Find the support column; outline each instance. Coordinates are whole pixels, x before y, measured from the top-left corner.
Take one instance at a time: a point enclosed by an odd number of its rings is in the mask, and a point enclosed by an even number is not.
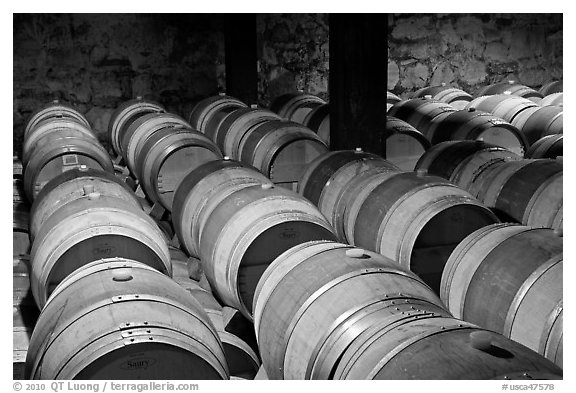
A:
[[[387,83],[388,46],[387,42],[388,24],[388,14],[331,14],[329,21],[329,61],[330,69],[329,82],[330,104],[330,132],[331,150],[348,149],[360,147],[364,150],[385,156],[385,145],[381,137],[386,125]]]
[[[248,105],[257,103],[258,74],[257,67],[257,43],[256,14],[230,14],[225,19],[225,55],[226,77],[226,93],[243,101]]]

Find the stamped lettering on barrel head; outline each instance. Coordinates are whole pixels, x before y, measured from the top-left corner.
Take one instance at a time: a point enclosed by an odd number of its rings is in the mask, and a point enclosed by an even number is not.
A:
[[[299,236],[299,232],[294,228],[286,228],[282,230],[279,235],[280,239],[285,240],[290,240],[295,239]]]
[[[95,256],[112,256],[116,252],[116,248],[112,245],[106,243],[102,243],[97,245],[92,249],[92,254]]]
[[[152,366],[156,363],[156,359],[152,358],[138,358],[136,359],[131,359],[121,364],[120,368],[124,370],[137,370],[142,369],[146,370],[147,368]]]

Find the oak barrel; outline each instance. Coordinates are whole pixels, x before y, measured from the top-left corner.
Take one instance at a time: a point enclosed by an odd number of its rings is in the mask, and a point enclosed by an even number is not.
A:
[[[448,141],[439,143],[429,148],[416,164],[415,170],[426,170],[428,174],[441,177],[448,180],[466,191],[475,175],[485,166],[493,162],[502,161],[506,159],[513,159],[520,160],[522,157],[502,147],[493,144],[478,140],[460,140],[458,141]]]
[[[172,221],[180,243],[189,255],[199,258],[199,246],[202,232],[208,218],[219,203],[223,201],[228,195],[242,188],[258,184],[269,183],[269,179],[253,168],[245,164],[226,158],[225,159],[208,162],[196,168],[185,176],[175,192],[172,208]]]
[[[545,84],[538,90],[543,96],[546,96],[554,93],[563,92],[563,81],[561,80],[559,81],[552,81]]]
[[[343,191],[355,177],[373,168],[385,168],[391,171],[400,169],[377,155],[357,149],[355,150],[344,150],[325,153],[311,162],[298,184],[298,192],[317,206],[322,213],[336,230],[335,216],[337,203]],[[341,235],[337,230],[337,235]]]
[[[29,200],[32,201],[46,184],[53,178],[66,171],[83,165],[90,168],[99,169],[114,173],[113,164],[110,157],[107,152],[98,141],[83,138],[60,136],[54,135],[49,144],[44,144],[34,149],[34,154],[26,166],[24,176],[24,189]]]
[[[166,210],[171,211],[175,191],[182,180],[190,171],[207,162],[223,158],[220,150],[207,136],[190,128],[178,128],[166,127],[150,135],[136,156],[135,167],[135,174],[140,181],[143,189],[151,202],[160,203]]]
[[[251,129],[266,121],[275,120],[281,120],[280,116],[273,112],[265,109],[257,108],[238,108],[224,117],[217,130],[214,135],[213,140],[224,154],[234,159],[239,159],[238,149],[243,138]]]
[[[414,170],[415,165],[418,160],[431,145],[429,140],[417,129],[404,121],[391,116],[387,116],[386,124],[386,128],[382,135],[381,139],[383,148],[382,150],[387,161],[392,163],[402,170],[410,171]]]
[[[453,106],[457,109],[463,109],[473,98],[470,94],[460,89],[448,86],[445,84],[440,84],[442,85],[425,87],[418,90],[414,93],[413,97],[425,97],[429,95],[436,100],[447,103]]]
[[[316,133],[324,142],[329,148],[330,144],[330,108],[328,103],[317,106],[311,110],[306,116],[302,122],[302,124]]]
[[[140,262],[121,258],[110,258],[93,262],[74,272],[56,288],[52,297],[41,314],[31,339],[26,365],[26,377],[32,379],[164,379],[228,379],[229,375],[221,342],[215,329],[199,303],[174,281]]]
[[[28,137],[29,133],[41,122],[48,119],[65,119],[78,122],[90,128],[90,125],[84,115],[68,104],[62,103],[58,100],[55,100],[33,112],[28,121],[24,133],[24,140]]]
[[[509,94],[519,96],[525,98],[542,98],[543,94],[527,86],[517,83],[511,80],[488,85],[479,89],[476,93],[476,97],[494,95],[505,94]]]
[[[388,313],[396,307],[402,307],[402,312],[410,310],[410,306],[422,307],[432,312],[448,315],[437,296],[416,276],[398,266],[394,261],[372,252],[356,249],[349,245],[327,241],[315,241],[299,244],[278,256],[264,273],[258,285],[254,298],[254,325],[263,364],[270,379],[328,379],[330,372],[346,347],[346,343],[337,342],[339,338],[343,341],[352,339],[354,335],[346,334],[346,329],[356,332],[383,314],[382,309]]]
[[[525,160],[495,162],[484,168],[475,178],[469,188],[470,193],[477,198],[486,206],[491,208],[500,216],[503,221],[523,223],[527,225],[550,226],[555,221],[558,214],[562,215],[563,196],[562,189],[563,166],[560,160],[545,159]],[[528,219],[534,215],[538,216],[538,219]]]
[[[526,137],[529,143],[532,144],[542,137],[547,135],[562,134],[563,132],[563,108],[556,106],[545,106],[540,108],[539,108],[533,113],[518,127]]]
[[[282,95],[274,99],[270,106],[270,110],[278,114],[282,118],[286,120],[290,120],[301,124],[308,113],[315,108],[326,103],[323,99],[314,95],[301,92],[295,92]]]
[[[50,181],[46,185],[38,195],[34,201],[30,210],[30,239],[33,241],[42,226],[49,217],[56,211],[66,204],[77,199],[82,198],[93,192],[98,192],[102,195],[111,196],[122,199],[126,202],[132,204],[135,209],[142,209],[140,201],[126,183],[122,182],[118,177],[106,171],[91,169],[84,167],[80,167],[64,172]]]
[[[537,140],[530,148],[524,157],[533,159],[544,158],[556,158],[563,155],[563,134],[556,134],[554,135],[547,135]]]
[[[522,132],[508,122],[492,114],[476,110],[475,108],[468,108],[470,109],[454,112],[445,117],[440,121],[436,122],[429,130],[428,136],[433,145],[446,141],[453,140],[479,140],[503,147],[517,154],[522,156],[529,146],[529,144]]]
[[[392,116],[407,122],[418,130],[430,140],[428,130],[451,113],[458,110],[451,105],[431,98],[427,96],[420,98],[414,98],[409,100],[401,101],[393,105],[388,112],[388,116]]]
[[[495,95],[487,95],[476,98],[469,103],[464,109],[467,110],[474,107],[476,110],[490,113],[508,122],[513,122],[515,118],[523,111],[532,107],[538,107],[538,104],[528,99],[519,96],[507,94],[499,94]]]
[[[48,143],[54,143],[55,138],[61,137],[63,133],[68,136],[75,136],[82,138],[90,139],[97,142],[97,139],[90,127],[73,119],[50,118],[39,123],[30,132],[25,139],[22,148],[22,160],[24,167],[29,161],[31,156],[33,155],[34,149]]]
[[[540,340],[540,346],[538,352],[540,353],[552,361],[560,367],[563,367],[563,302],[561,299],[556,306],[551,312],[548,317]]]
[[[238,149],[238,154],[240,161],[254,166],[275,183],[287,183],[291,184],[299,180],[309,164],[318,156],[328,151],[327,145],[313,132],[300,124],[290,121],[271,120],[260,124],[245,135]]]
[[[218,125],[225,115],[239,108],[245,108],[248,106],[238,99],[224,94],[208,97],[199,101],[192,109],[189,115],[188,120],[192,128],[206,134],[211,138],[211,132],[217,129]]]
[[[421,172],[389,172],[370,178],[358,186],[356,194],[349,202],[345,211],[344,229],[347,241],[353,244],[379,253],[398,262],[401,266],[414,272],[437,292],[439,288],[442,271],[450,254],[460,241],[479,228],[499,221],[494,214],[466,191],[439,177],[426,175]]]
[[[108,125],[108,132],[111,143],[114,150],[118,156],[122,156],[122,148],[121,143],[126,132],[130,125],[139,118],[147,114],[165,112],[165,108],[161,105],[153,101],[143,99],[142,97],[137,97],[137,98],[124,102],[118,106],[111,116]]]
[[[136,158],[140,153],[142,147],[150,137],[154,133],[166,128],[171,129],[182,127],[191,128],[190,124],[179,116],[171,113],[148,113],[141,116],[129,125],[124,133],[120,143],[122,155],[127,166],[133,175],[137,174],[136,165]]]
[[[278,255],[297,244],[310,240],[326,239],[335,240],[336,238],[328,222],[312,203],[295,193],[280,187],[275,187],[268,183],[241,188],[230,194],[216,206],[207,219],[200,238],[200,253],[203,269],[212,287],[223,303],[240,310],[245,317],[252,319],[252,304],[254,291],[260,277],[266,268]]]
[[[562,107],[563,105],[563,92],[558,92],[560,93],[556,93],[550,94],[544,97],[540,103],[541,106],[557,106]]]
[[[540,343],[543,332],[550,329],[546,327],[549,316],[562,298],[562,238],[551,229],[529,227],[512,224],[496,224],[482,228],[468,236],[455,248],[446,265],[442,278],[440,296],[451,312],[457,317],[502,334],[536,351],[540,351]]]
[[[400,97],[393,93],[389,91],[387,91],[387,112],[389,111],[392,106],[398,102],[402,101],[402,99]]]
[[[134,204],[112,196],[104,195],[94,191],[63,206],[52,214],[44,223],[37,234],[31,249],[32,279],[32,287],[35,299],[40,308],[43,307],[56,285],[77,268],[99,259],[111,257],[121,257],[134,259],[147,264],[161,272],[170,276],[172,272],[166,238],[153,220],[140,209],[135,208]]]

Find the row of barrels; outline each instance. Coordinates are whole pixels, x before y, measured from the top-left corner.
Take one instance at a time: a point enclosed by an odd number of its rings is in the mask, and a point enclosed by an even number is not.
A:
[[[268,378],[278,379],[379,378],[428,378],[423,374],[399,374],[397,369],[390,369],[389,375],[368,369],[364,359],[354,362],[357,371],[334,374],[335,362],[344,354],[338,351],[350,343],[345,341],[334,347],[334,341],[347,323],[338,319],[355,311],[358,318],[366,312],[395,305],[393,296],[387,304],[372,304],[384,293],[374,288],[386,288],[392,296],[397,289],[399,303],[408,303],[410,307],[421,306],[422,295],[435,300],[422,314],[452,318],[447,320],[438,320],[439,324],[455,322],[429,286],[389,258],[336,242],[328,224],[315,222],[323,216],[310,208],[310,203],[287,190],[264,183],[261,174],[232,159],[208,163],[190,173],[177,191],[173,213],[175,230],[189,253],[199,253],[208,278],[223,302],[241,308],[247,317],[254,320],[259,350]],[[409,295],[411,287],[394,287],[395,279],[385,285],[385,275],[379,285],[365,285],[362,280],[369,271],[359,264],[370,258],[374,273],[387,272],[392,265],[396,274],[408,275],[421,286],[420,296],[413,304]],[[379,321],[381,330],[372,330],[372,334],[397,327],[389,334],[396,334],[407,328],[399,321],[384,324],[384,314],[392,310],[382,310],[381,314],[372,315],[372,319],[359,321],[360,327],[367,329]],[[377,156],[354,151],[345,153],[357,158],[359,168],[363,162],[380,162],[379,168],[391,173],[406,174]],[[378,361],[393,349],[380,343],[373,346],[368,336],[362,336],[356,344],[368,347]],[[348,255],[360,260],[348,263],[324,252],[339,247],[343,250],[353,249]],[[310,252],[321,246],[318,250],[326,258],[309,265],[303,263]],[[486,221],[469,230],[462,237],[498,219],[485,208]],[[454,378],[449,370],[435,370],[436,378]],[[346,302],[342,301],[343,294],[357,293],[361,288],[363,299],[352,297]],[[394,343],[401,346],[413,338],[412,331]],[[480,372],[479,379],[493,373],[492,365]],[[320,353],[315,340],[327,340],[326,347]],[[327,362],[322,370],[310,368],[316,362]],[[459,326],[482,330],[474,325],[458,321]],[[291,269],[302,268],[298,276],[290,277]],[[358,175],[357,168],[349,167],[348,176]],[[325,288],[326,297],[320,300],[319,288]],[[422,329],[432,335],[430,325]],[[363,301],[373,306],[365,310]],[[487,348],[491,348],[492,339],[488,338]],[[346,286],[335,285],[345,279]],[[333,152],[326,155],[333,156],[343,152]],[[429,314],[431,309],[441,314]],[[326,170],[317,172],[326,176]],[[275,298],[269,298],[276,289]],[[336,329],[339,320],[343,326]],[[425,340],[418,344],[427,346]],[[390,336],[381,339],[388,342]]]
[[[272,180],[274,184],[293,189],[305,168],[314,158],[328,150],[321,138],[309,129],[296,122],[287,120],[283,115],[254,105],[250,107],[236,98],[224,95],[207,98],[198,102],[192,110],[189,117],[191,123],[209,138],[220,148],[224,155],[254,167]]]
[[[151,204],[157,204],[167,211],[171,211],[175,189],[183,177],[192,169],[208,161],[223,157],[220,151],[211,140],[191,126],[186,120],[175,114],[167,112],[160,104],[139,98],[121,104],[112,115],[109,124],[109,134],[112,146],[117,156],[121,157],[130,174],[139,185]]]
[[[427,146],[450,140],[479,139],[505,147],[528,158],[553,158],[559,149],[561,154],[563,122],[562,93],[551,93],[550,98],[526,86],[510,81],[487,86],[479,91],[476,98],[462,90],[444,85],[427,87],[416,91],[411,100],[403,100],[388,91],[387,110],[389,116],[383,140],[393,143],[391,150],[386,146],[386,159],[393,158],[404,146],[395,144],[393,140],[388,140],[390,131],[397,127],[397,122],[400,120],[415,128],[421,136],[415,137],[411,130],[410,139],[416,139],[425,150]],[[329,104],[318,97],[301,92],[278,96],[271,104],[272,110],[288,119],[299,122],[315,131],[329,146]],[[558,88],[559,83],[552,83],[544,92],[553,91]],[[418,158],[418,150],[401,153]],[[538,141],[538,147],[529,148]]]
[[[435,176],[422,167],[414,172],[402,172],[378,163],[378,156],[352,151],[332,152],[314,162],[302,182],[300,192],[314,202],[331,223],[342,241],[382,254],[415,273],[441,296],[455,316],[501,333],[545,355],[561,365],[561,319],[557,318],[557,307],[562,301],[562,187],[562,164],[556,160],[526,160],[508,161],[502,158],[514,157],[514,153],[482,142],[445,142],[453,151],[437,161],[425,155]],[[464,162],[459,179],[467,178],[477,181],[470,175],[480,169],[487,172],[478,176],[484,184],[476,189],[486,192],[481,200],[448,180],[439,177],[439,170],[457,167]],[[489,205],[507,222],[510,215],[530,218],[529,226],[514,224],[500,224],[497,216],[481,202],[488,201],[487,194],[497,201]],[[500,305],[487,300],[496,292],[502,293]],[[553,351],[547,347],[546,340],[551,334]],[[499,236],[508,233],[523,234],[515,237]],[[555,318],[553,325],[547,324],[551,315]],[[465,297],[469,308],[463,312]],[[458,300],[449,302],[450,295]],[[530,311],[539,308],[538,314]]]
[[[117,331],[118,319],[106,320],[90,332],[88,336],[76,337],[70,336],[74,331],[73,320],[62,318],[54,321],[57,312],[71,295],[67,289],[64,296],[58,290],[64,282],[74,282],[83,278],[81,271],[86,270],[97,281],[101,280],[105,270],[111,269],[118,259],[123,264],[145,265],[157,275],[172,277],[172,266],[166,238],[156,224],[142,209],[141,200],[123,180],[111,173],[100,168],[80,163],[76,166],[45,173],[41,183],[37,184],[27,226],[32,246],[28,264],[23,247],[15,262],[14,328],[15,352],[14,377],[39,378],[112,378],[119,377],[131,379],[144,377],[163,378],[190,378],[190,369],[199,368],[198,373],[191,376],[199,379],[234,376],[247,377],[255,375],[259,360],[252,350],[236,336],[224,330],[224,322],[219,322],[223,329],[216,330],[217,346],[212,341],[202,342],[206,332],[192,326],[176,337],[170,332],[179,326],[164,326],[158,337],[151,337],[158,345],[138,345],[119,351],[123,339],[128,332],[98,341],[94,335],[105,334],[111,328]],[[164,297],[165,278],[152,277],[147,283],[158,283],[159,287],[143,288],[142,295],[151,304],[143,304],[139,318],[146,319],[146,313],[153,311],[157,291]],[[149,360],[130,360],[134,353],[140,353],[144,348],[153,361],[157,353],[161,358],[175,351],[186,361],[186,367],[180,367],[179,362],[173,359],[151,371]],[[54,118],[50,126],[38,131],[30,125],[37,117],[33,114],[28,132],[43,143],[41,132],[50,133],[57,142],[59,133],[68,139],[68,123],[58,123]],[[94,308],[103,309],[97,299],[95,304],[87,303],[77,304],[71,317],[80,317],[83,323],[93,324]],[[89,345],[89,351],[61,352],[60,342],[54,341],[51,332],[55,330],[62,331],[63,339],[70,340],[69,345],[83,347]],[[196,310],[202,308],[197,305],[187,312],[206,328],[214,330],[209,319]],[[42,310],[39,321],[29,318],[23,311],[29,307],[31,297],[35,311]],[[98,293],[93,294],[96,299],[112,298],[109,289],[105,284]],[[72,120],[81,115],[69,107],[64,107]],[[90,285],[88,281],[74,287],[76,292]],[[69,142],[64,151],[76,153],[73,144]],[[171,304],[169,295],[167,301],[171,307],[183,308],[178,302]],[[126,294],[134,293],[129,285],[121,289]],[[178,296],[191,297],[192,293],[182,290]],[[27,356],[25,372],[21,370],[23,356]],[[50,112],[55,112],[56,103],[49,105]],[[71,362],[71,366],[65,369],[62,361]],[[118,309],[111,305],[108,312],[115,313]],[[181,286],[191,287],[180,277]],[[95,357],[90,353],[94,348],[99,348]],[[58,305],[56,309],[48,306],[51,301]],[[117,362],[122,359],[129,360],[125,365]],[[62,115],[58,112],[53,117],[60,119]],[[115,359],[114,364],[108,364],[108,359]],[[26,340],[21,337],[25,327]]]
[[[448,141],[434,146],[423,155],[416,166],[416,170],[424,170],[428,173],[448,180],[471,194],[486,206],[492,209],[503,221],[520,223],[531,226],[552,228],[562,230],[563,224],[563,162],[561,157],[554,159],[526,159],[504,148],[480,141]]]
[[[123,181],[105,172],[82,168],[66,172],[47,184],[32,206],[30,229],[33,239],[30,282],[31,291],[41,312],[29,341],[24,377],[45,379],[98,378],[127,379],[141,378],[193,378],[202,379],[255,376],[259,363],[258,357],[241,339],[225,331],[223,320],[215,328],[215,319],[209,318],[208,313],[216,302],[200,302],[190,288],[199,287],[185,274],[180,274],[172,281],[174,261],[163,233],[149,216],[140,207],[138,198]],[[95,327],[81,337],[74,332],[85,324]],[[134,333],[136,337],[148,333],[147,341],[125,339]],[[115,286],[117,282],[133,281],[131,277],[144,277],[128,285]],[[107,283],[106,277],[112,270],[121,273],[110,276],[112,283]],[[69,314],[58,314],[64,303]],[[165,310],[158,310],[156,302],[165,303]],[[61,338],[70,346],[63,352]],[[133,309],[137,314],[126,314],[124,309]],[[77,298],[79,303],[72,304],[66,299]],[[50,334],[55,330],[62,333],[56,338]],[[144,276],[132,274],[133,271],[146,272]],[[106,299],[113,299],[106,306],[101,303]],[[166,315],[171,315],[170,323],[165,322]],[[131,273],[123,277],[127,268]],[[187,262],[180,257],[179,264]],[[204,298],[212,296],[206,291]],[[84,293],[89,286],[90,294]],[[122,298],[125,305],[118,304]]]
[[[318,210],[305,199],[287,190],[275,187],[264,176],[248,166],[229,160],[212,160],[191,171],[180,183],[175,192],[172,220],[181,243],[186,243],[187,239],[194,238],[190,249],[196,248],[209,281],[214,285],[216,294],[226,304],[231,304],[241,309],[246,316],[255,319],[255,307],[257,288],[274,260],[282,253],[310,241],[327,241],[334,242],[337,238],[334,230]],[[384,159],[372,158],[374,162],[382,162],[377,166],[392,177],[399,174],[399,184],[403,184],[407,195],[417,194],[427,180],[413,185],[412,177],[420,178],[428,176],[422,171],[405,175]],[[232,168],[243,168],[244,174],[227,176],[226,170]],[[259,342],[259,348],[264,360],[266,351],[277,350]],[[432,244],[437,241],[432,230],[426,236],[418,237],[426,243],[426,237],[432,237]],[[464,237],[477,228],[466,228],[456,236]],[[358,378],[358,374],[339,374],[338,378]],[[482,226],[476,216],[472,221],[482,227],[494,222],[488,219]],[[478,216],[489,217],[492,213],[482,208]],[[442,252],[447,253],[456,245],[450,243]],[[201,188],[195,187],[206,178],[210,179]],[[270,374],[270,366],[270,361],[263,361],[266,369]],[[182,207],[175,208],[178,200],[183,200]],[[422,250],[426,253],[427,244],[420,244]],[[369,208],[364,216],[372,219]],[[433,209],[427,213],[433,216],[438,212]],[[419,223],[426,222],[427,218],[423,215]],[[402,208],[410,210],[410,203]],[[365,259],[363,251],[359,259]],[[353,156],[363,152],[354,151]],[[413,200],[422,199],[421,194]],[[211,174],[221,171],[215,177]],[[318,171],[323,177],[327,174]],[[375,193],[376,199],[382,196]],[[220,191],[210,194],[214,189]],[[391,211],[399,207],[392,206]],[[353,178],[357,173],[351,172]],[[360,202],[361,209],[365,203]]]

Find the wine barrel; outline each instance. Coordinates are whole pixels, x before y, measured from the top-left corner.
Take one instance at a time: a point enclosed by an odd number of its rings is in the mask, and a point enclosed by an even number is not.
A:
[[[403,100],[398,96],[391,92],[387,91],[387,113],[393,105]]]
[[[24,133],[24,139],[26,139],[31,131],[41,122],[48,119],[65,119],[79,122],[89,128],[91,127],[85,116],[71,106],[55,100],[50,103],[40,108],[33,113],[27,123]]]
[[[539,353],[540,353],[552,361],[560,367],[563,367],[563,302],[561,299],[556,306],[551,312],[548,317],[544,328],[542,334],[540,341]]]
[[[135,158],[135,173],[140,181],[143,189],[150,201],[161,204],[166,210],[171,211],[175,191],[182,180],[190,171],[207,162],[222,158],[222,154],[216,145],[205,135],[189,128],[173,128],[169,127],[160,130],[150,135]]]
[[[542,106],[558,106],[562,107],[563,105],[563,92],[558,92],[560,93],[556,93],[550,94],[543,98],[541,102],[539,104]]]
[[[184,127],[191,128],[187,122],[179,116],[171,113],[149,113],[141,116],[129,125],[126,130],[121,141],[121,151],[126,164],[132,174],[136,174],[136,158],[140,153],[143,146],[151,135],[160,130],[167,128],[172,129],[180,127]]]
[[[116,109],[112,114],[108,124],[108,132],[111,143],[114,150],[118,156],[122,156],[122,148],[121,144],[125,134],[131,124],[139,118],[147,114],[165,112],[165,108],[161,105],[153,101],[145,100],[141,97],[137,97],[137,98],[124,102],[116,108]]]
[[[356,196],[351,199],[345,210],[344,228],[347,241],[354,245],[377,252],[396,261],[402,266],[414,272],[426,282],[433,290],[438,291],[443,268],[450,254],[460,241],[477,229],[499,221],[495,215],[467,192],[441,178],[434,176],[428,176],[421,172],[390,172],[374,177],[358,186]]]
[[[482,347],[470,345],[470,333],[481,329],[468,323],[452,318],[434,293],[417,277],[381,255],[343,244],[330,242],[307,242],[294,247],[278,257],[266,271],[259,282],[254,301],[255,329],[264,366],[270,379],[396,379],[401,378],[422,379],[491,378],[503,372],[535,370],[561,374],[559,369],[533,352],[494,333],[490,334],[488,345]],[[513,360],[493,356],[490,349],[505,348],[514,353]],[[417,361],[424,354],[425,367]],[[407,348],[413,345],[419,348],[416,353]],[[444,367],[456,363],[460,367]]]
[[[516,116],[517,116],[525,110],[531,107],[538,107],[538,104],[528,99],[518,96],[507,94],[500,94],[496,95],[489,95],[478,97],[471,101],[465,108],[467,110],[474,107],[476,110],[490,113],[508,122],[513,122]]]
[[[254,299],[254,325],[258,343],[264,366],[270,379],[311,379],[324,370],[316,370],[314,366],[319,365],[325,368],[329,362],[335,363],[345,348],[345,344],[332,345],[348,327],[352,332],[363,327],[374,319],[366,321],[360,318],[370,312],[374,313],[395,304],[406,312],[412,306],[420,306],[434,312],[449,315],[444,309],[440,301],[422,281],[413,274],[402,269],[394,262],[380,255],[367,251],[355,249],[349,245],[327,241],[313,241],[297,245],[278,256],[264,273],[257,287]]]
[[[334,379],[379,379],[408,380],[501,379],[523,379],[527,380],[540,379],[562,379],[562,370],[547,359],[522,345],[494,332],[455,318],[435,315],[418,318],[418,314],[409,319],[402,313],[384,319],[377,325],[357,336],[340,360],[334,374]]]
[[[221,342],[214,327],[199,303],[174,281],[143,264],[132,260],[117,258],[110,258],[94,262],[76,271],[59,285],[40,316],[32,337],[26,362],[26,377],[32,379],[150,379],[228,379],[229,375]]]
[[[101,194],[96,191],[68,203],[52,214],[44,223],[37,234],[32,246],[31,255],[33,273],[32,278],[32,287],[36,303],[42,308],[56,285],[77,268],[99,259],[111,257],[121,257],[134,259],[146,264],[170,276],[172,272],[166,238],[152,219],[142,211],[135,208],[133,204],[118,198]]]
[[[13,241],[12,245],[13,249],[13,256],[25,255],[29,254],[31,242],[29,236],[29,211],[22,205],[20,205],[13,209]]]
[[[404,121],[387,115],[386,128],[381,139],[386,160],[392,163],[402,170],[412,171],[417,161],[431,145],[429,140],[419,131],[408,123]]]
[[[303,125],[316,133],[329,148],[330,144],[330,112],[329,103],[318,106],[311,110],[306,116],[302,122]],[[393,106],[390,103],[389,106]]]
[[[421,98],[416,98],[396,103],[388,112],[388,116],[393,116],[408,123],[414,127],[430,140],[428,132],[430,128],[447,116],[451,113],[457,110],[449,104],[436,100],[432,99],[428,96]]]
[[[346,238],[345,227],[345,222],[348,213],[347,208],[352,202],[358,192],[360,186],[374,178],[397,170],[390,167],[386,161],[374,160],[376,161],[369,161],[373,167],[364,169],[362,164],[349,166],[345,167],[344,170],[335,173],[334,180],[329,183],[324,192],[325,196],[322,196],[321,201],[322,207],[325,211],[325,215],[329,220],[338,236],[342,241],[349,242]],[[359,168],[359,173],[354,172]]]
[[[255,287],[264,270],[281,253],[297,244],[310,240],[325,239],[332,240],[336,239],[332,229],[326,220],[313,204],[295,193],[282,188],[274,187],[270,183],[245,187],[232,193],[216,206],[206,221],[200,240],[200,253],[203,269],[212,287],[224,304],[229,305],[241,311],[248,319],[252,319],[252,304]]]
[[[24,167],[28,163],[35,149],[46,144],[54,143],[55,139],[61,137],[63,134],[67,136],[75,136],[92,140],[98,143],[98,141],[91,128],[73,119],[66,119],[50,118],[37,124],[35,128],[30,131],[29,135],[25,138],[22,149],[22,160]]]
[[[496,116],[486,112],[478,111],[474,108],[467,109],[451,113],[440,121],[436,122],[429,130],[428,136],[433,145],[450,140],[479,140],[503,147],[517,154],[522,156],[529,146],[528,142],[522,132],[508,122]]]
[[[38,317],[39,313],[30,290],[30,283],[28,263],[28,256],[14,256],[13,261],[13,363],[13,379],[18,380],[24,379],[24,372],[26,356],[28,350],[30,338]]]
[[[70,170],[63,173],[48,182],[35,199],[30,211],[30,239],[33,241],[42,226],[53,213],[68,203],[77,199],[82,198],[93,192],[97,192],[101,195],[110,196],[121,199],[128,203],[133,205],[134,209],[142,209],[140,201],[129,187],[114,175],[108,172],[81,167]]]
[[[63,135],[52,140],[52,143],[39,146],[34,150],[34,154],[31,158],[26,167],[24,175],[24,189],[29,201],[33,201],[38,194],[46,184],[55,177],[68,170],[79,167],[83,165],[90,168],[104,170],[113,173],[113,165],[110,157],[107,152],[98,142],[87,139],[75,137],[67,137]]]
[[[527,86],[517,83],[511,80],[488,85],[480,89],[476,92],[476,97],[494,95],[505,94],[509,94],[519,96],[525,98],[542,98],[543,96],[541,93]]]
[[[422,88],[416,91],[413,96],[414,98],[419,97],[425,97],[429,94],[434,99],[451,105],[457,109],[463,109],[473,98],[470,94],[460,89],[447,86],[444,83],[437,86],[431,86]]]
[[[473,181],[469,189],[472,195],[476,197],[486,206],[492,208],[503,221],[522,223],[528,225],[550,226],[557,220],[556,216],[561,213],[563,204],[562,187],[563,165],[559,160],[551,160],[547,159],[531,160],[526,160],[496,162],[482,170]]]
[[[208,162],[196,168],[185,176],[176,190],[172,207],[172,221],[181,246],[185,249],[188,254],[195,257],[199,257],[199,246],[202,232],[208,218],[215,207],[232,193],[240,189],[258,184],[269,183],[269,179],[256,170],[245,164],[226,158],[225,159]]]
[[[214,141],[224,154],[234,159],[239,159],[238,152],[238,148],[245,134],[253,128],[266,121],[273,120],[281,120],[280,116],[273,112],[265,109],[257,108],[238,108],[224,117],[217,130],[214,136]]]
[[[455,248],[447,263],[442,278],[440,296],[454,316],[500,333],[534,350],[539,352],[541,338],[546,326],[548,318],[562,298],[562,239],[552,229],[528,227],[512,224],[495,224],[478,230],[467,237]]]
[[[478,140],[461,140],[459,141],[450,141],[442,142],[431,147],[420,159],[416,165],[415,170],[425,170],[428,174],[444,178],[463,189],[467,191],[475,176],[486,166],[488,166],[495,162],[500,162],[506,160],[521,160],[522,157],[502,147]]]
[[[362,173],[373,168],[385,168],[391,171],[399,170],[399,168],[375,154],[364,152],[359,148],[355,150],[346,150],[329,152],[322,155],[310,163],[306,171],[300,180],[298,186],[298,192],[317,206],[322,213],[334,227],[335,223],[334,216],[338,199],[341,193],[353,179]]]
[[[188,120],[192,128],[206,134],[211,138],[211,132],[215,131],[220,123],[224,116],[239,108],[245,108],[248,106],[238,99],[224,94],[208,97],[198,102],[192,109],[189,115]]]
[[[526,158],[538,159],[541,158],[556,158],[563,155],[563,134],[556,134],[554,135],[547,135],[541,138],[534,143],[530,148],[526,154]]]
[[[554,93],[563,92],[563,81],[553,81],[542,85],[542,87],[537,91],[544,96],[546,96]]]
[[[563,108],[555,106],[545,106],[529,112],[531,113],[527,117],[523,117],[515,121],[516,125],[515,125],[525,136],[530,145],[534,143],[543,136],[563,133]],[[521,113],[528,112],[527,110]],[[530,110],[534,108],[529,108]]]
[[[321,105],[326,104],[326,101],[314,95],[301,92],[295,92],[282,95],[274,99],[270,106],[270,110],[278,114],[282,119],[293,121],[301,124],[308,113],[313,109]]]
[[[289,121],[272,120],[261,124],[247,132],[238,149],[238,155],[241,161],[255,167],[275,183],[287,183],[291,184],[299,180],[309,164],[318,156],[328,151],[327,147],[315,133],[300,124]]]

